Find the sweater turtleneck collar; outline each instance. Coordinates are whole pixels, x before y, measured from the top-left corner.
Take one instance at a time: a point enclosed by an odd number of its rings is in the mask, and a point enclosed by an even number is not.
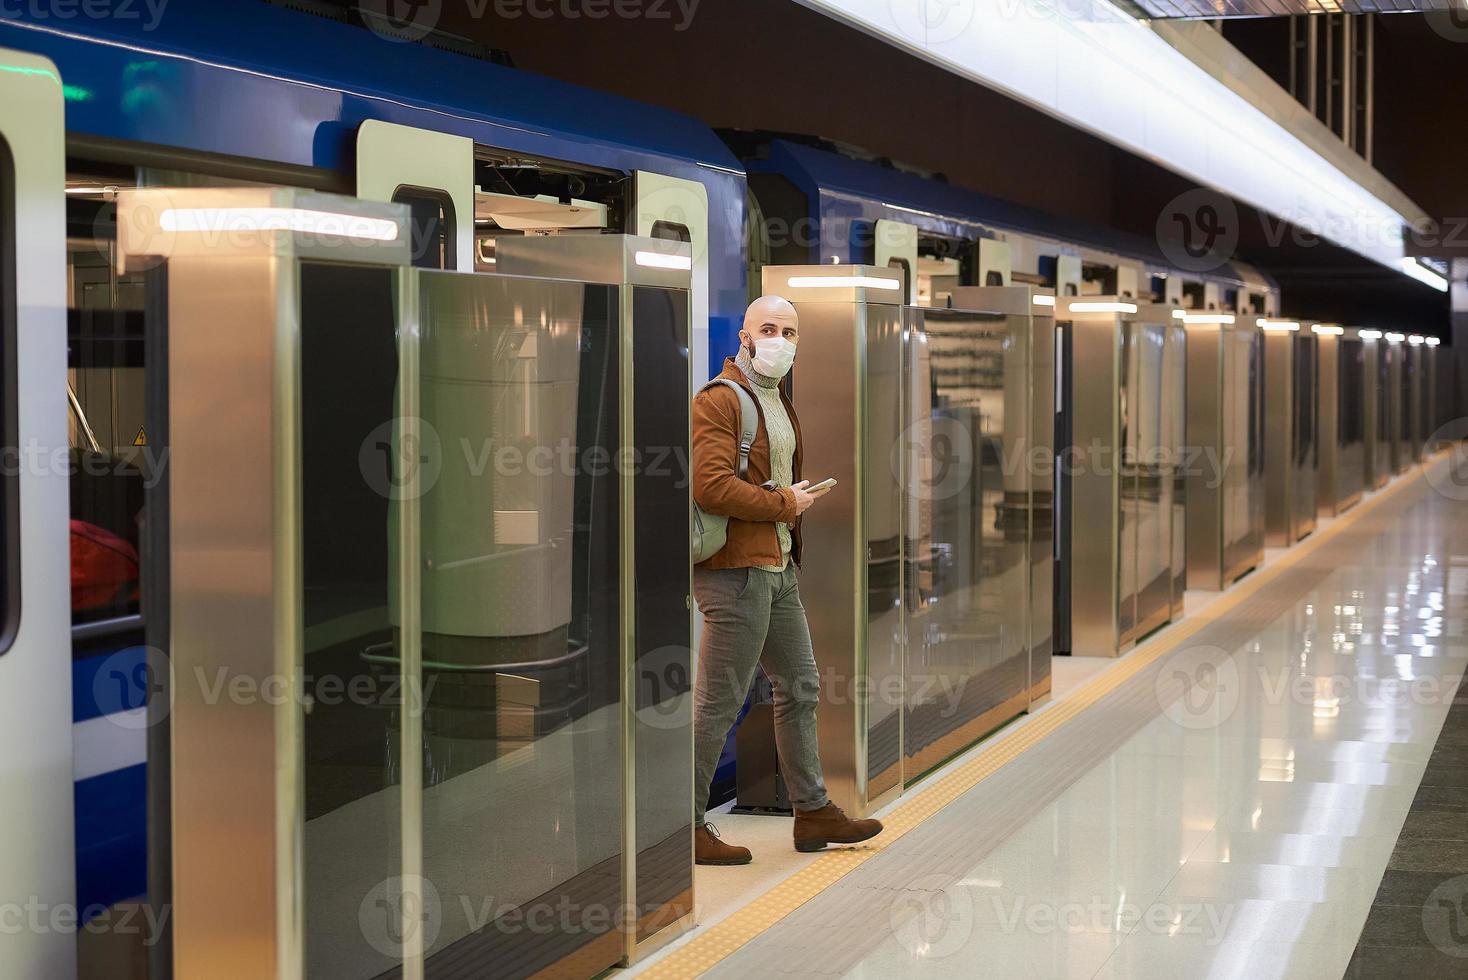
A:
[[[748,348],[741,345],[735,360],[736,364],[751,383],[763,388],[773,389],[778,388],[781,379],[768,377],[762,374],[755,368]]]

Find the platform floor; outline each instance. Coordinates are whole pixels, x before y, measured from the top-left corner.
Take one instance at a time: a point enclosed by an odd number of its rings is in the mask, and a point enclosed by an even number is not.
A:
[[[1468,656],[1468,507],[1463,483],[1444,478],[1449,459],[1438,456],[1288,551],[1270,552],[1265,567],[1222,594],[1189,594],[1186,617],[1114,662],[1057,658],[1055,698],[1044,709],[1015,723],[931,776],[882,813],[889,828],[869,845],[800,856],[791,849],[789,818],[711,816],[726,838],[753,847],[756,862],[744,868],[698,868],[696,929],[627,972],[649,977],[715,976],[1047,978],[1468,976],[1468,715],[1452,709]]]

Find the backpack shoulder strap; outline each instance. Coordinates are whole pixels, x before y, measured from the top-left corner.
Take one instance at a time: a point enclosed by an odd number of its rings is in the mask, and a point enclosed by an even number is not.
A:
[[[715,378],[708,382],[701,390],[707,390],[715,385],[723,385],[733,390],[738,398],[740,406],[740,431],[738,451],[737,475],[742,480],[747,478],[748,460],[757,431],[758,423],[758,411],[751,396],[741,385],[727,378]]]

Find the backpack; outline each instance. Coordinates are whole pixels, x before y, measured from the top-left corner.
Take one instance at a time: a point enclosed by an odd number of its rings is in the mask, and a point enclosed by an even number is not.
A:
[[[692,512],[692,560],[694,564],[702,562],[723,548],[727,539],[728,516],[707,513],[694,502]],[[748,459],[756,435],[758,423],[758,411],[752,398],[744,388],[730,379],[716,378],[705,385],[700,391],[707,390],[715,385],[725,385],[735,391],[740,403],[740,430],[738,450],[737,475],[741,480],[747,479]]]

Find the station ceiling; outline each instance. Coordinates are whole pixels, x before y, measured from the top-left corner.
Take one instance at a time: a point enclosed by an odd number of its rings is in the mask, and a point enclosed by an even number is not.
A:
[[[1247,18],[1324,14],[1402,13],[1437,11],[1465,11],[1463,0],[1115,0],[1118,6],[1139,17],[1155,19],[1202,19]]]

